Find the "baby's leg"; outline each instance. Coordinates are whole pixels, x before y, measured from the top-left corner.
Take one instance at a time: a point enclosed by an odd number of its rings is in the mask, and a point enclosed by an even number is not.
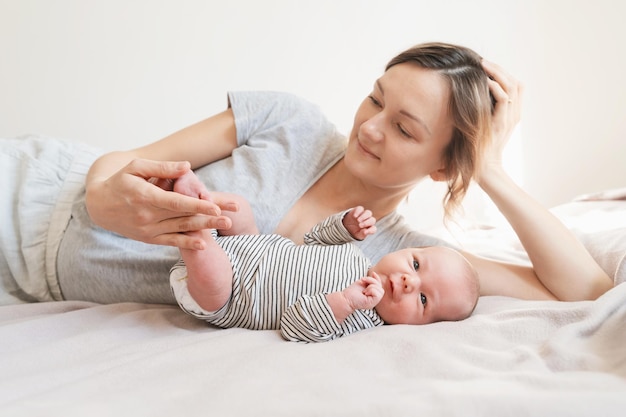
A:
[[[193,299],[206,311],[216,311],[226,304],[230,297],[232,290],[233,275],[231,263],[227,255],[214,239],[209,229],[191,233],[203,237],[207,247],[203,250],[180,249],[181,255],[185,263],[187,271],[187,283],[189,292]]]
[[[227,229],[218,229],[220,235],[253,234],[258,234],[258,230],[251,207],[246,199],[240,195],[229,193],[213,191],[209,192],[193,171],[190,171],[175,181],[173,188],[174,191],[189,196],[207,200],[220,201],[224,203],[229,201],[229,205],[235,205],[238,209],[230,211],[224,209],[221,214],[231,220],[231,227]]]
[[[219,230],[220,235],[256,234],[259,233],[250,204],[248,202],[245,198],[239,195],[230,193],[212,193],[212,195],[218,195],[222,197],[226,200],[235,202],[238,206],[238,211],[222,211],[222,215],[229,217],[231,219],[232,225],[230,229]]]

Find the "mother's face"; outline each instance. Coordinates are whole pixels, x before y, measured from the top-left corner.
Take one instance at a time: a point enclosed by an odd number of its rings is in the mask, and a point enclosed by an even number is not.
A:
[[[448,84],[437,72],[422,68],[413,64],[405,63],[391,67],[376,81],[372,93],[363,101],[356,114],[345,158],[346,164],[353,173],[368,184],[383,188],[411,188],[428,174],[435,180],[445,180],[444,170],[443,153],[451,139],[453,131],[453,122],[448,110],[448,105],[450,93]]]

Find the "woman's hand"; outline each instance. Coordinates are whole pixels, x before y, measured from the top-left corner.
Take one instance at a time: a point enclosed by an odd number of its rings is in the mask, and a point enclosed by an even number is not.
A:
[[[186,235],[183,233],[208,228],[226,228],[229,223],[227,218],[220,215],[222,209],[228,210],[231,206],[225,202],[215,200],[209,201],[187,196],[168,190],[168,184],[190,171],[190,164],[186,162],[163,162],[140,159],[134,159],[108,178],[93,176],[88,177],[86,192],[86,206],[91,219],[99,226],[127,237],[148,243],[173,246],[189,249],[200,249],[204,246],[200,238]]]
[[[523,90],[523,85],[498,65],[489,61],[483,60],[483,67],[490,77],[489,84],[490,91],[495,100],[495,106],[492,118],[492,128],[491,141],[485,151],[481,164],[478,168],[475,178],[476,182],[481,184],[482,180],[489,177],[494,170],[502,171],[502,153],[516,126],[520,122]]]

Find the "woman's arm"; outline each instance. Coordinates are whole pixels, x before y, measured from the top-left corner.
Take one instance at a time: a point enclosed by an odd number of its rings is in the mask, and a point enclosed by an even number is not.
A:
[[[492,171],[479,184],[490,197],[515,231],[528,255],[533,267],[529,268],[492,263],[472,256],[472,260],[479,269],[483,294],[499,294],[531,299],[552,298],[567,301],[587,299],[594,299],[613,287],[612,281],[591,256],[582,244],[555,216],[533,199],[510,179],[505,173]]]
[[[533,266],[529,268],[494,262],[470,255],[470,259],[478,269],[481,279],[482,293],[507,295],[522,298],[555,298],[561,300],[572,300],[595,299],[613,286],[612,281],[573,234],[551,213],[515,184],[502,168],[501,159],[502,150],[519,118],[521,103],[522,86],[494,63],[484,62],[484,68],[492,78],[491,91],[497,101],[493,117],[493,142],[489,153],[483,161],[475,180],[491,199],[513,228],[526,251]]]
[[[156,185],[151,179],[175,179],[194,169],[228,156],[237,145],[233,112],[229,109],[223,112],[188,127],[152,144],[131,150],[114,152],[104,155],[94,162],[88,173],[86,181],[86,205],[90,216],[97,225],[130,238],[149,243],[175,246],[191,249],[198,248],[203,245],[197,237],[188,236],[182,233],[207,228],[223,228],[225,219],[219,213],[223,203],[217,200],[212,203],[165,190]]]

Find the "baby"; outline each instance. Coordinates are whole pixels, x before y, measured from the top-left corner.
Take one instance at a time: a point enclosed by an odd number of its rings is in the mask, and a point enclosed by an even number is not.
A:
[[[241,197],[227,194],[238,206],[238,210],[226,215],[231,219],[232,227],[223,231],[207,230],[199,232],[206,244],[203,250],[180,249],[181,259],[170,271],[170,285],[181,308],[188,313],[220,327],[241,327],[251,329],[279,329],[286,340],[307,342],[331,340],[364,329],[385,324],[424,324],[445,320],[459,320],[469,317],[477,303],[479,292],[477,274],[470,264],[458,251],[444,247],[409,248],[387,254],[374,265],[351,241],[364,239],[376,231],[375,220],[370,211],[359,206],[331,216],[305,234],[303,246],[276,234],[258,234],[249,204]],[[174,191],[206,199],[211,196],[194,174],[190,173],[175,182]]]

